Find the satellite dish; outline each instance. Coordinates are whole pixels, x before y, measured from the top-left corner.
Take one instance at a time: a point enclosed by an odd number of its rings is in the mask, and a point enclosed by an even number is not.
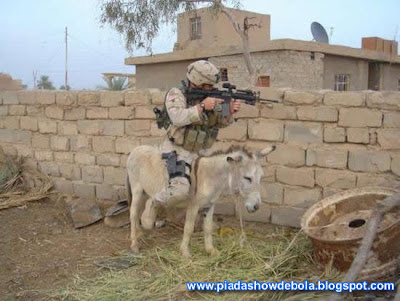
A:
[[[326,31],[323,26],[319,23],[317,22],[313,22],[311,25],[311,31],[315,41],[319,43],[325,43],[329,44],[329,39]]]

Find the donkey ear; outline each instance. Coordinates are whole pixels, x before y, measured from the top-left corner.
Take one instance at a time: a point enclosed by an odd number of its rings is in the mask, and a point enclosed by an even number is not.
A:
[[[236,162],[241,162],[243,159],[243,157],[239,155],[234,157],[230,156],[229,156],[226,158],[227,162],[231,163]]]
[[[256,158],[259,158],[264,157],[276,149],[276,146],[272,146],[268,147],[260,151],[256,151],[255,154]]]

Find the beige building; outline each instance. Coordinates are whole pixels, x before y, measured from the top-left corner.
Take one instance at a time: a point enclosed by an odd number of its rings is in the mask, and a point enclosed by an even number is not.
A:
[[[278,88],[283,87],[306,90],[311,89],[328,89],[340,91],[381,90],[400,91],[400,58],[397,54],[397,42],[389,41],[377,38],[363,38],[361,49],[343,46],[288,39],[270,40],[270,16],[232,9],[232,13],[241,25],[247,17],[252,24],[258,24],[260,28],[252,28],[249,32],[250,48],[253,62],[259,72],[259,85]],[[241,40],[226,16],[222,15],[216,16],[208,7],[180,14],[177,23],[177,41],[174,47],[173,52],[148,56],[125,58],[125,64],[136,66],[136,85],[137,89],[148,88],[158,88],[164,90],[177,85],[184,79],[187,65],[198,59],[205,59],[210,61],[220,68],[222,78],[243,88],[248,86],[248,74],[243,57]]]
[[[12,91],[21,90],[25,88],[22,85],[22,80],[13,79],[10,75],[4,73],[0,73],[0,91]]]

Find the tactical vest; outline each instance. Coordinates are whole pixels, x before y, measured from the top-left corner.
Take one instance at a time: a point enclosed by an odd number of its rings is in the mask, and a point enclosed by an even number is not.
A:
[[[202,121],[185,126],[182,128],[177,128],[173,131],[169,130],[168,135],[170,141],[177,145],[181,146],[186,150],[192,152],[196,152],[202,149],[208,149],[215,143],[219,130],[218,125],[222,125],[224,122],[224,118],[221,105],[217,104],[213,111],[207,111],[202,113]],[[166,97],[165,95],[163,111],[160,111],[160,118],[157,118],[157,123],[161,122],[161,118],[163,118],[163,125],[167,125],[169,128],[171,123],[165,105]],[[187,101],[187,107],[193,106],[201,102],[205,98],[199,99],[194,99],[189,101],[184,87],[183,86],[179,88]],[[164,116],[167,116],[169,120],[165,120]],[[165,127],[165,126],[160,127],[161,123],[160,123],[158,128]],[[181,137],[183,128],[183,137]]]

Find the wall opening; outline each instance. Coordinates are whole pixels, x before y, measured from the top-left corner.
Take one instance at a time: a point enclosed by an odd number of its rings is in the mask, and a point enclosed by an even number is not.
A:
[[[380,90],[380,75],[381,71],[380,64],[376,62],[370,62],[368,66],[368,89],[377,91]]]
[[[270,76],[259,76],[257,81],[256,86],[265,87],[270,87]]]

